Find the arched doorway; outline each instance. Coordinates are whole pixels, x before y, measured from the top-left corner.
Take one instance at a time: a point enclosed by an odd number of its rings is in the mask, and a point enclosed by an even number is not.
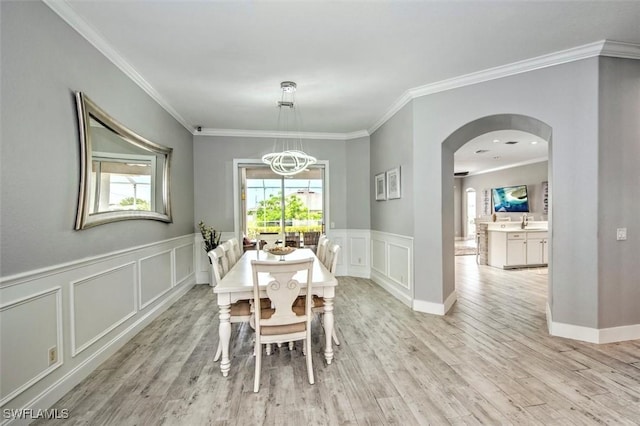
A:
[[[549,172],[548,176],[549,186],[552,185],[551,163],[552,159],[552,130],[549,125],[533,117],[515,114],[499,114],[479,118],[464,125],[449,135],[442,143],[441,157],[442,207],[443,217],[454,217],[454,201],[452,191],[448,190],[454,186],[453,166],[454,162],[454,153],[467,142],[483,134],[501,130],[516,130],[532,134],[541,139],[547,141],[549,149]],[[455,238],[454,225],[443,220],[442,236],[443,258],[443,273],[445,292],[447,287],[455,291],[455,271],[453,242]],[[551,252],[553,244],[552,231],[552,217],[550,212],[548,216],[549,226],[549,252]],[[551,274],[549,272],[548,297],[550,297],[552,285]],[[549,271],[552,267],[551,257],[549,255]]]

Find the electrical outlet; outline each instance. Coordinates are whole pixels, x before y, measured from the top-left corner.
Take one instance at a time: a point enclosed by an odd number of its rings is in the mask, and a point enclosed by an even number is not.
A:
[[[53,346],[55,347],[51,347],[48,352],[48,364],[49,366],[54,364],[58,361],[57,347]]]
[[[617,239],[618,241],[622,241],[627,240],[627,228],[617,228]]]

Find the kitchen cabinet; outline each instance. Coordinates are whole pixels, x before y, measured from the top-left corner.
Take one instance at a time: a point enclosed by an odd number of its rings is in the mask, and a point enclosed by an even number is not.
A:
[[[540,266],[546,266],[548,263],[547,231],[510,230],[500,231],[489,231],[489,242],[488,265],[505,269],[514,268]]]
[[[548,264],[547,232],[527,232],[526,263],[531,265]]]

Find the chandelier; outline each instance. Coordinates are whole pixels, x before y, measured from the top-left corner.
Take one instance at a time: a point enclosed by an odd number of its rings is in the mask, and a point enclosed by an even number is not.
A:
[[[298,112],[295,106],[295,93],[297,86],[295,82],[287,81],[281,82],[282,95],[281,99],[278,103],[278,134],[275,139],[273,152],[267,154],[262,157],[262,161],[269,166],[275,173],[285,176],[292,176],[303,171],[309,166],[317,162],[316,158],[305,153],[302,147],[302,139],[300,135],[298,124],[299,119]],[[290,129],[298,132],[294,135],[286,133]]]

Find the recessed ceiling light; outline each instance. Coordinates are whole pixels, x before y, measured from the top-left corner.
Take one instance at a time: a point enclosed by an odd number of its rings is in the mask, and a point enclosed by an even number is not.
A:
[[[489,150],[481,149],[475,151],[476,154],[480,154],[484,153],[489,152]]]
[[[493,143],[498,143],[501,141],[499,139],[495,139],[494,138]]]
[[[535,140],[530,143],[533,145],[538,144],[538,141],[535,141]]]

